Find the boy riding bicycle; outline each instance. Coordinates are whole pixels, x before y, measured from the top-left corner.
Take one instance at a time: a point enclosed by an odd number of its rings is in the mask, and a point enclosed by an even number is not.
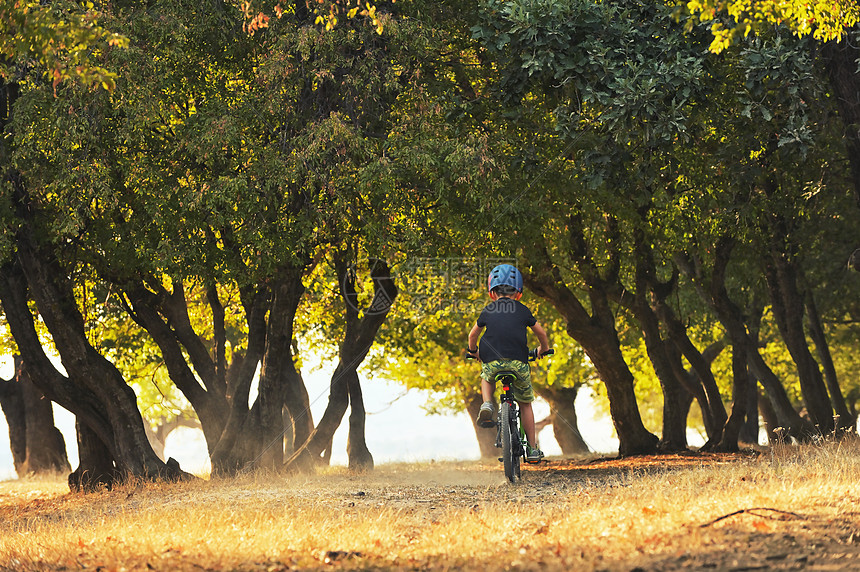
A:
[[[478,357],[482,363],[481,384],[483,400],[476,423],[483,427],[494,427],[493,412],[494,379],[497,372],[505,370],[515,371],[518,379],[512,388],[515,400],[519,403],[522,424],[527,440],[526,457],[529,462],[538,462],[545,455],[537,447],[534,416],[532,406],[535,396],[531,383],[528,361],[527,329],[531,328],[539,342],[538,359],[550,350],[547,333],[526,306],[519,301],[523,291],[523,278],[518,269],[511,264],[500,264],[491,271],[488,278],[488,293],[492,300],[482,311],[476,323],[469,333],[467,352],[471,357]],[[478,346],[478,339],[484,327],[486,330]]]

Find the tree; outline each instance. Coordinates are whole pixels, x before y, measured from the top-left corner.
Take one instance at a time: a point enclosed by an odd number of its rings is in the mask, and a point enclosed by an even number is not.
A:
[[[677,15],[689,13],[688,27],[692,27],[694,21],[711,22],[711,28],[714,38],[710,46],[711,51],[720,52],[741,38],[747,37],[751,33],[760,33],[771,29],[776,25],[785,25],[797,36],[811,36],[823,42],[838,41],[845,38],[849,29],[860,21],[860,6],[853,0],[826,1],[818,0],[811,2],[796,0],[789,1],[759,0],[752,2],[716,2],[712,0],[694,0],[678,6]]]
[[[784,418],[799,435],[809,435],[781,386],[762,361],[745,325],[741,308],[729,308],[725,277],[735,238],[749,242],[757,238],[770,210],[785,211],[780,201],[746,202],[749,191],[775,199],[767,190],[768,173],[786,171],[792,189],[808,184],[808,174],[797,174],[790,166],[806,152],[813,133],[827,135],[827,126],[806,105],[818,96],[801,44],[777,37],[772,44],[751,46],[738,60],[722,61],[703,55],[700,32],[686,38],[661,7],[625,3],[488,3],[486,19],[475,30],[504,71],[500,90],[521,109],[544,100],[551,106],[556,127],[569,141],[562,155],[575,157],[576,198],[553,192],[554,208],[566,213],[546,225],[542,236],[524,241],[544,245],[531,254],[549,295],[583,326],[603,323],[609,335],[602,347],[618,347],[609,301],[628,307],[638,321],[664,392],[663,442],[668,448],[683,447],[682,373],[674,355],[682,347],[692,363],[702,363],[684,342],[676,321],[666,309],[665,298],[677,279],[678,252],[697,248],[702,258],[712,259],[712,244],[721,245],[710,292],[725,303],[718,313],[732,335],[735,351],[746,351]],[[804,399],[826,432],[829,406],[823,386],[810,365],[804,378]],[[751,218],[735,220],[712,240],[701,242],[712,208],[737,209]],[[742,404],[749,402],[742,359],[738,359],[736,399],[730,434],[744,417]],[[589,294],[586,306],[559,287],[583,281]],[[742,77],[750,97],[735,98],[724,86]],[[604,362],[602,375],[612,397],[609,361],[623,371],[623,355]],[[715,194],[701,203],[690,194],[696,186],[713,188]],[[762,131],[748,121],[750,113],[760,113],[769,128]],[[578,338],[585,345],[598,339],[597,331],[582,329]],[[737,436],[714,433],[714,438],[730,449]],[[634,403],[630,389],[615,397],[616,403]],[[791,193],[785,202],[802,209],[803,198]],[[798,364],[810,363],[808,350],[795,352]],[[719,420],[722,407],[714,393],[712,417]],[[694,157],[685,153],[688,146],[697,146]],[[786,215],[801,224],[802,219],[794,212]],[[624,413],[636,419],[632,405]],[[808,347],[798,334],[797,346]],[[602,361],[591,355],[600,372]],[[693,225],[678,224],[689,216]],[[654,319],[659,309],[663,324]],[[795,317],[794,332],[801,331]],[[617,388],[631,386],[629,379]],[[700,209],[687,214],[680,209]]]
[[[15,469],[19,477],[46,472],[68,471],[70,468],[63,436],[55,426],[51,401],[47,400],[31,382],[20,356],[15,356],[15,376],[9,380],[0,380],[0,403],[9,428],[9,437]]]
[[[112,22],[132,39],[131,49],[114,57],[122,76],[113,95],[94,98],[84,90],[66,90],[59,99],[33,89],[18,107],[22,135],[18,140],[16,160],[24,167],[52,226],[54,241],[76,236],[62,260],[76,262],[120,294],[125,307],[160,347],[169,374],[199,415],[215,470],[233,471],[250,464],[281,465],[285,432],[291,434],[298,449],[313,430],[305,390],[295,363],[293,322],[317,255],[329,249],[344,250],[362,230],[376,249],[391,214],[387,205],[398,203],[387,180],[382,134],[389,128],[391,103],[408,84],[392,48],[410,36],[410,26],[389,25],[390,42],[361,21],[326,32],[309,24],[307,11],[298,8],[254,38],[237,33],[241,13],[216,2],[214,6],[147,9],[118,5]],[[245,340],[228,339],[225,296],[232,297],[244,316]],[[188,293],[196,284],[206,292],[208,326],[192,325]],[[370,322],[359,320],[348,328],[353,344],[369,343]],[[370,348],[344,345],[349,371]],[[357,383],[348,384],[359,427],[360,394]],[[248,403],[257,364],[262,366],[254,404]],[[69,131],[87,133],[84,145],[65,137]],[[292,426],[287,432],[282,412],[286,406]],[[72,174],[63,167],[69,160],[77,166]],[[82,206],[69,212],[67,198]],[[154,61],[150,49],[161,55]]]

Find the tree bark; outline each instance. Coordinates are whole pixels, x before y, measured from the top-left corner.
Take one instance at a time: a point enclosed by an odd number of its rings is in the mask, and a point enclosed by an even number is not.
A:
[[[25,421],[26,433],[26,456],[19,475],[58,472],[67,472],[71,470],[67,455],[64,437],[55,425],[52,404],[32,382],[24,362],[18,358],[17,380],[21,390]]]
[[[31,204],[19,174],[13,173],[8,176],[19,226],[15,239],[17,250],[15,263],[6,265],[0,273],[0,295],[12,333],[31,373],[31,378],[47,396],[71,411],[98,436],[110,453],[120,472],[139,478],[184,478],[186,474],[159,459],[148,442],[134,392],[125,382],[118,370],[92,347],[86,336],[83,319],[78,310],[67,272],[60,265],[50,246],[38,244],[35,218],[36,206]],[[30,290],[42,319],[50,332],[68,377],[58,374],[42,350],[27,303],[26,285]]]
[[[553,428],[553,434],[561,449],[563,455],[568,456],[580,455],[590,453],[589,448],[582,435],[578,426],[578,420],[575,408],[575,401],[579,388],[575,387],[535,387],[536,392],[549,403],[550,407],[549,421]]]
[[[366,421],[366,414],[358,374],[349,379],[348,388],[350,407],[349,425],[347,446],[348,462],[349,469],[358,472],[372,470],[374,466],[373,456],[367,446],[365,435]]]
[[[750,375],[750,389],[747,393],[747,400],[746,419],[742,427],[738,438],[740,442],[755,445],[759,444],[759,415],[758,398],[757,381]]]
[[[167,298],[172,298],[171,304],[176,304],[178,298],[185,300],[181,282],[174,283],[174,293],[169,293],[158,281],[149,281],[157,286],[157,291],[153,292],[141,284],[126,284],[122,286],[126,297],[128,313],[138,324],[148,332],[159,349],[170,379],[190,403],[200,421],[210,455],[221,436],[228,416],[228,404],[223,393],[207,390],[200,382],[186,361],[186,355],[193,355],[194,351],[185,349],[191,345],[185,342],[187,331],[178,326],[179,321],[175,317],[171,318],[163,308],[167,303]],[[199,379],[206,379],[207,374],[214,374],[214,368],[206,368],[197,358]]]
[[[17,382],[17,375],[10,380],[0,379],[0,404],[7,423],[14,468],[19,477],[26,474],[25,467],[27,452],[26,419],[22,389]]]
[[[747,409],[749,402],[749,396],[754,390],[754,385],[750,377],[748,369],[748,358],[743,348],[733,348],[732,359],[733,381],[733,397],[731,413],[723,431],[722,437],[715,450],[721,452],[737,452],[739,448],[739,435],[744,423],[747,413]]]
[[[285,406],[292,419],[299,421],[290,428],[302,438],[306,438],[309,433],[307,422],[309,418],[309,399],[293,362],[292,346],[295,314],[304,291],[302,280],[305,266],[301,264],[283,269],[272,288],[272,298],[267,325],[265,350],[262,360],[257,401],[259,413],[260,436],[265,444],[262,456],[255,465],[270,468],[280,468],[284,461],[284,438],[285,432],[283,410]]]
[[[825,381],[833,409],[838,417],[836,423],[837,429],[842,431],[849,430],[856,425],[856,420],[849,411],[840,387],[835,367],[814,297],[812,290],[808,290],[805,299],[805,305],[810,335],[814,343],[821,362]]]
[[[587,285],[593,314],[588,313],[573,293],[565,286],[558,269],[553,265],[545,247],[532,251],[531,270],[523,274],[529,288],[552,303],[566,321],[568,333],[582,346],[606,386],[610,404],[610,412],[619,440],[619,456],[657,453],[658,438],[646,429],[641,419],[634,390],[634,379],[624,359],[615,328],[615,321],[609,305],[605,288],[596,281]]]
[[[286,462],[285,467],[288,471],[311,471],[318,461],[322,452],[331,446],[333,435],[340,424],[349,404],[350,396],[349,388],[351,383],[359,384],[357,370],[369,351],[379,329],[384,322],[397,295],[397,289],[391,276],[389,267],[381,260],[371,260],[371,276],[374,286],[374,295],[369,307],[360,316],[358,294],[355,289],[355,274],[351,264],[353,257],[350,250],[336,254],[335,269],[340,281],[340,292],[345,304],[345,331],[339,354],[339,362],[332,377],[328,404],[319,423],[307,439]]]
[[[661,331],[660,322],[652,304],[670,294],[674,280],[664,284],[658,281],[651,246],[641,230],[637,229],[634,234],[636,260],[635,265],[635,292],[629,293],[623,289],[618,304],[632,298],[629,306],[637,320],[646,345],[646,351],[659,381],[663,396],[662,435],[659,444],[660,451],[670,452],[687,450],[686,429],[686,418],[688,410],[685,403],[685,390],[678,375],[677,369],[673,366],[671,353]],[[647,219],[647,211],[639,213],[643,220]]]
[[[74,492],[87,492],[105,488],[110,489],[124,477],[123,472],[117,468],[112,454],[105,445],[103,440],[84,423],[76,420],[76,428],[79,462],[77,469],[69,475],[68,482],[70,489]]]
[[[298,305],[304,292],[302,280],[307,265],[301,262],[283,266],[265,289],[251,286],[239,289],[248,327],[248,342],[245,354],[236,352],[228,365],[225,347],[224,312],[216,288],[207,289],[207,299],[213,314],[214,343],[211,356],[202,338],[192,328],[188,313],[188,304],[181,280],[173,279],[173,292],[168,291],[156,280],[152,289],[140,284],[124,284],[130,313],[150,334],[161,350],[171,378],[189,401],[197,414],[207,442],[213,474],[232,474],[251,465],[274,468],[282,466],[284,453],[294,448],[294,438],[304,440],[312,427],[307,391],[294,362],[293,343],[293,323]],[[252,406],[247,405],[257,364],[261,364],[258,397]]]
[[[749,335],[741,310],[730,298],[725,286],[725,275],[734,243],[731,239],[725,237],[717,242],[714,249],[715,261],[709,277],[706,279],[702,268],[696,261],[682,257],[676,257],[677,264],[692,280],[703,299],[711,306],[728,333],[733,347],[744,352],[749,360],[750,369],[765,389],[781,425],[794,437],[801,440],[809,439],[815,432],[811,424],[801,418],[792,405],[780,381],[763,359],[753,338]]]
[[[791,255],[772,244],[770,257],[765,272],[774,316],[781,335],[797,368],[803,398],[810,417],[820,434],[831,434],[834,427],[833,411],[820,368],[811,353],[806,338],[803,325],[804,313],[804,295],[798,290],[796,262],[789,259]],[[785,241],[785,232],[777,233],[774,240]]]
[[[685,391],[677,378],[665,346],[665,342],[662,338],[657,318],[645,299],[637,300],[637,308],[636,315],[645,340],[646,351],[661,385],[663,396],[663,412],[662,435],[659,445],[661,451],[672,452],[687,450],[686,431],[686,414],[687,410],[683,405],[684,401],[682,391]]]
[[[285,434],[282,411],[285,406],[290,416],[291,423],[290,432],[295,440],[285,445],[290,451],[307,440],[313,427],[308,394],[300,374],[295,365],[293,351],[294,321],[299,303],[305,290],[301,280],[307,264],[301,264],[286,269],[278,279],[274,288],[266,335],[266,347],[261,366],[260,382],[261,424],[264,429],[265,442],[284,441]],[[284,446],[270,447],[270,453],[261,460],[264,466],[281,467],[284,462]]]
[[[719,442],[720,434],[728,418],[716,380],[711,369],[711,364],[725,344],[721,342],[710,345],[711,351],[700,352],[690,340],[684,325],[676,316],[670,307],[664,301],[657,301],[656,310],[667,331],[669,338],[689,363],[694,375],[678,376],[683,380],[688,380],[687,387],[699,404],[703,417],[708,441]],[[679,359],[675,364],[680,365]]]

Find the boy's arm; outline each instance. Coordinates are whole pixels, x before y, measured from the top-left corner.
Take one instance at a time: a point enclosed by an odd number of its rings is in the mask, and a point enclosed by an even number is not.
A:
[[[548,336],[546,332],[539,322],[536,322],[531,328],[534,333],[537,337],[540,344],[537,359],[540,359],[544,353],[550,349],[548,338]]]
[[[484,329],[475,324],[469,333],[468,338],[468,345],[467,350],[469,350],[469,353],[477,354],[477,345],[480,333]],[[474,349],[474,352],[470,351]]]

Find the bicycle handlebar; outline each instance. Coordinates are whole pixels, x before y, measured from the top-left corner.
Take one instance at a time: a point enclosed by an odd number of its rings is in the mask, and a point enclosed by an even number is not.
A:
[[[534,361],[538,358],[538,354],[539,348],[535,348],[530,350],[528,354],[528,361]],[[469,360],[473,360],[478,359],[477,354],[470,353],[468,347],[465,352],[465,359]],[[550,349],[541,354],[540,357],[550,356],[554,354],[554,349]]]
[[[529,361],[534,361],[538,358],[538,354],[539,348],[533,348],[529,353]],[[554,349],[549,349],[541,354],[540,353],[540,357],[550,356],[554,354]]]

